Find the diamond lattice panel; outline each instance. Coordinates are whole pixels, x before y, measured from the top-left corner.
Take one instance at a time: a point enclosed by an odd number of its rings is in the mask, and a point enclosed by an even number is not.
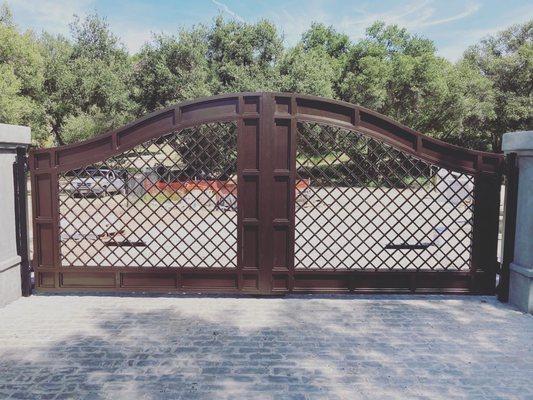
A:
[[[470,264],[473,196],[473,178],[435,166],[398,150],[385,143],[353,131],[322,124],[298,123],[298,131],[295,236],[295,269],[397,269],[468,270]]]
[[[193,267],[218,268],[236,267],[237,227],[236,198],[237,194],[236,173],[236,127],[234,123],[211,123],[186,129],[146,142],[124,153],[88,167],[63,173],[59,180],[60,208],[61,255],[63,266]]]

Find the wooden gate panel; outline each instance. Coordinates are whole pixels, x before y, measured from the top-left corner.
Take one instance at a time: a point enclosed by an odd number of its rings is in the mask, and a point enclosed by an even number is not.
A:
[[[33,199],[34,258],[32,263],[36,271],[36,287],[42,291],[97,291],[213,292],[270,294],[294,292],[313,293],[397,292],[402,293],[493,293],[495,280],[499,193],[503,157],[497,154],[474,151],[450,145],[425,136],[373,111],[347,103],[310,96],[284,93],[237,93],[185,102],[151,114],[124,127],[77,144],[50,149],[34,149],[29,157]],[[328,146],[338,147],[343,139],[333,137],[325,146],[324,161],[318,155],[312,159],[320,171],[328,165],[330,178],[341,171],[348,156],[366,160],[361,173],[374,168],[382,153],[392,161],[391,154],[404,154],[389,164],[405,175],[406,164],[399,160],[413,160],[409,166],[428,165],[466,176],[473,184],[472,233],[470,265],[456,270],[429,270],[417,267],[420,257],[413,260],[412,268],[383,270],[367,268],[352,257],[357,250],[342,242],[352,265],[336,265],[332,270],[316,267],[302,268],[295,253],[297,212],[313,193],[319,180],[328,185],[326,177],[314,174],[310,179],[299,175],[298,169],[305,158],[296,155],[300,146],[305,146],[299,131],[301,124],[347,130],[368,139],[366,150],[358,155],[356,149],[326,151]],[[187,213],[191,220],[181,220],[181,224],[204,224],[206,229],[200,233],[191,230],[173,251],[173,261],[144,265],[136,263],[97,262],[72,264],[62,252],[62,214],[65,206],[63,189],[69,173],[75,175],[93,165],[103,166],[144,144],[161,145],[167,136],[181,132],[198,136],[198,126],[222,127],[229,123],[237,126],[235,184],[232,177],[203,178],[202,162],[211,157],[208,149],[215,144],[208,138],[202,142],[203,154],[195,157],[196,172],[193,179],[173,179],[146,185],[145,190],[156,198],[160,191],[171,197],[181,190],[201,192],[206,189],[213,192],[219,209],[236,211],[236,257],[226,268],[205,268],[206,248],[202,249],[195,241],[195,235],[206,235],[206,241],[221,233],[210,230],[214,220],[209,211],[198,211],[193,200]],[[355,238],[361,239],[369,213],[355,216],[358,207],[356,203],[349,224],[359,225],[360,233],[354,231]],[[200,252],[202,262],[194,259],[187,265],[176,261],[186,251]],[[360,256],[371,264],[383,249],[367,248]],[[94,215],[81,215],[77,224],[85,225]],[[177,239],[161,232],[161,237],[152,239],[167,242]],[[150,157],[150,151],[138,153],[137,163],[143,163],[143,157]],[[127,173],[140,174],[139,166],[130,166]],[[183,169],[183,160],[174,157],[171,162]],[[392,219],[382,222],[393,230],[396,222]],[[336,185],[342,188],[357,185],[354,181]],[[398,244],[391,243],[390,251],[414,251],[398,249]],[[197,151],[198,142],[189,144],[191,153]],[[178,143],[175,152],[183,152],[183,145]],[[179,206],[168,203],[169,210]],[[117,201],[110,197],[108,205]],[[359,253],[365,247],[360,243]]]
[[[238,266],[241,271],[239,284],[240,290],[269,291],[264,286],[260,274],[260,266],[262,261],[260,256],[261,236],[261,223],[263,215],[260,205],[260,199],[264,195],[261,180],[261,172],[260,157],[262,146],[261,140],[262,126],[261,116],[262,98],[258,96],[244,96],[240,109],[244,110],[242,118],[239,123],[238,152],[238,179],[239,183],[238,200],[238,214],[239,218],[238,235],[238,245],[239,253]]]
[[[31,180],[34,247],[34,259],[35,267],[44,269],[49,268],[53,269],[57,263],[59,257],[57,241],[57,207],[55,183],[57,182],[57,173],[52,166],[54,152],[52,152],[29,158],[29,165],[32,172]],[[52,274],[48,274],[45,280],[45,284],[50,285],[55,278]]]

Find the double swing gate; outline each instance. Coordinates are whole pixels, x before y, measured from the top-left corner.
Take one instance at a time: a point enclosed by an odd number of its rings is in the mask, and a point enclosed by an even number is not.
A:
[[[92,291],[223,292],[265,294],[304,292],[494,293],[495,286],[502,159],[501,155],[464,149],[427,137],[372,111],[351,104],[310,96],[281,93],[238,93],[190,101],[154,113],[121,128],[80,143],[30,152],[30,163],[33,204],[34,267],[37,291]]]

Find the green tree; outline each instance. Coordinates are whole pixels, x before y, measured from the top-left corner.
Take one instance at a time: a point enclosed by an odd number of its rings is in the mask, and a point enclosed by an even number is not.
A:
[[[456,113],[455,118],[456,124],[449,127],[449,130],[439,132],[435,135],[445,141],[458,145],[480,150],[490,150],[491,139],[490,134],[484,127],[487,121],[495,116],[494,105],[494,93],[491,80],[482,75],[464,62],[459,62],[448,72],[446,81],[449,93],[448,98],[450,110]]]
[[[331,26],[326,26],[320,23],[312,23],[310,28],[302,35],[301,43],[306,51],[319,48],[323,49],[328,55],[335,59],[340,59],[346,56],[350,49],[351,45],[349,37],[345,34],[339,33]]]
[[[138,115],[184,100],[211,95],[212,85],[208,60],[206,56],[208,48],[207,39],[207,33],[205,27],[199,27],[188,31],[182,30],[178,37],[162,35],[157,35],[152,42],[144,46],[137,57],[133,74],[135,85],[134,98],[138,105]]]
[[[267,21],[263,20],[254,24],[250,24],[233,21],[226,22],[222,17],[218,17],[208,32],[207,38],[208,42],[208,51],[207,55],[214,80],[213,93],[222,93],[243,91],[272,90],[276,89],[276,83],[278,79],[276,65],[283,53],[282,39],[274,25]]]
[[[33,137],[40,142],[46,134],[46,122],[43,105],[43,96],[42,89],[44,66],[38,43],[32,32],[19,33],[13,21],[11,12],[4,4],[0,9],[0,122],[4,123],[28,125],[32,128]]]
[[[317,48],[306,51],[302,45],[299,45],[288,51],[281,59],[279,63],[279,82],[277,86],[277,90],[289,92],[317,95],[325,97],[334,97],[333,85],[336,76],[336,72],[330,57],[323,49]]]
[[[5,3],[0,4],[0,24],[7,26],[14,26],[12,10],[8,7],[7,3],[3,2]]]
[[[486,148],[486,138],[476,127],[475,120],[481,120],[492,113],[492,96],[489,83],[484,77],[464,64],[455,65],[443,58],[436,55],[436,50],[432,41],[411,34],[405,30],[394,25],[388,26],[380,21],[368,28],[366,37],[351,48],[338,86],[340,97],[344,100],[357,103],[380,112],[426,134],[461,145],[467,144],[479,148]]]
[[[351,48],[339,85],[339,95],[344,100],[357,103],[379,111],[412,127],[428,131],[425,121],[429,120],[426,115],[421,115],[422,112],[428,113],[429,102],[438,100],[445,88],[443,70],[449,68],[448,62],[435,56],[435,49],[431,41],[411,35],[405,30],[393,25],[388,27],[383,23],[376,23],[367,30],[366,37]]]
[[[470,129],[484,131],[490,135],[490,144],[493,151],[501,151],[501,135],[506,132],[526,129],[530,129],[533,125],[533,99],[532,95],[533,83],[533,19],[526,23],[514,26],[494,36],[490,36],[466,51],[462,61],[466,69],[474,70],[491,81],[494,99],[494,112],[482,115],[477,119],[465,122]]]
[[[422,132],[462,146],[500,151],[501,135],[507,131],[532,128],[533,51],[533,21],[513,27],[497,35],[489,37],[467,50],[461,60],[454,64],[437,55],[434,43],[397,26],[377,22],[367,29],[366,36],[361,41],[351,42],[347,36],[326,25],[313,23],[294,47],[285,49],[281,35],[271,22],[263,20],[253,24],[216,18],[211,25],[182,30],[176,36],[157,35],[132,58],[99,15],[73,19],[70,37],[56,36],[45,33],[39,37],[30,32],[18,32],[8,6],[0,6],[0,122],[30,125],[37,144],[62,144],[84,139],[124,124],[134,117],[183,100],[220,93],[267,90],[297,92],[337,98],[374,109]]]
[[[327,78],[333,80],[331,85],[334,91],[333,96],[338,98],[339,90],[339,85],[342,72],[345,68],[349,53],[353,45],[350,41],[349,37],[345,34],[337,32],[332,26],[326,26],[323,24],[313,23],[309,29],[302,35],[301,44],[307,52],[316,51],[320,50],[328,55],[330,64],[334,74]],[[329,69],[325,71],[329,72]]]
[[[42,40],[46,63],[44,88],[47,96],[46,108],[50,121],[51,131],[57,144],[69,143],[93,136],[97,126],[100,132],[122,125],[132,118],[134,106],[131,96],[130,84],[132,75],[132,68],[129,56],[124,47],[110,31],[107,22],[94,13],[83,19],[76,18],[71,25],[72,43],[64,37],[45,35]],[[91,120],[84,134],[81,122]]]
[[[53,36],[45,32],[41,38],[41,49],[45,64],[45,70],[43,86],[43,90],[45,94],[45,106],[49,127],[49,132],[51,141],[56,144],[65,142],[62,137],[64,120],[71,115],[76,115],[79,109],[78,105],[79,101],[75,100],[77,89],[75,83],[77,78],[71,62],[73,49],[72,43],[66,38],[62,36]]]

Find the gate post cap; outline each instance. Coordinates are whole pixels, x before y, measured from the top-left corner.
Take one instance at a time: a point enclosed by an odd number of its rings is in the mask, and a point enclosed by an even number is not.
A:
[[[7,144],[12,145],[21,144],[26,145],[31,143],[31,131],[30,127],[17,125],[3,124],[0,123],[0,144]]]
[[[533,153],[533,131],[515,131],[517,132],[504,133],[502,141],[502,149],[505,153],[512,152],[524,152]]]

